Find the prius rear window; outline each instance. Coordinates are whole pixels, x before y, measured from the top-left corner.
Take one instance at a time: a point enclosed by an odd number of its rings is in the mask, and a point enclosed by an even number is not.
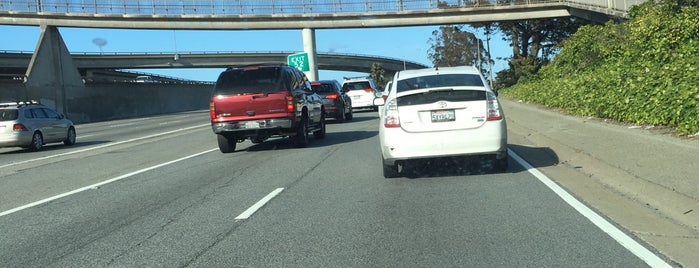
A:
[[[398,106],[421,105],[434,103],[440,101],[456,102],[477,101],[486,101],[486,92],[482,90],[441,90],[436,92],[427,92],[402,96],[397,99]]]
[[[435,75],[424,76],[405,79],[397,81],[397,92],[401,92],[406,91],[427,88],[449,87],[466,86],[474,86],[483,87],[484,85],[480,76],[476,74],[437,74]]]

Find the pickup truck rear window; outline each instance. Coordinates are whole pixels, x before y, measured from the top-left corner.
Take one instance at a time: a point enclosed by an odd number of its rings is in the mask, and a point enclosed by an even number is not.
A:
[[[268,93],[278,92],[285,89],[284,84],[281,78],[281,68],[260,68],[251,70],[241,69],[233,69],[221,73],[216,83],[214,90],[214,95],[232,95],[245,94]]]

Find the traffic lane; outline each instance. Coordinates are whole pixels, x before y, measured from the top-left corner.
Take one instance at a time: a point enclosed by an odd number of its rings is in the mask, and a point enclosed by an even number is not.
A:
[[[190,112],[149,117],[80,124],[76,125],[76,144],[69,146],[63,145],[63,143],[55,143],[47,144],[41,151],[35,152],[19,147],[0,148],[0,168],[4,166],[11,165],[15,163],[50,157],[101,146],[108,146],[112,143],[137,139],[150,135],[156,135],[160,133],[180,130],[209,124],[208,115],[205,111],[195,111]]]
[[[333,132],[334,127],[329,127],[328,142],[320,143],[313,140],[309,148],[298,149],[292,147],[288,139],[276,139],[260,145],[252,145],[248,142],[243,143],[240,151],[233,154],[222,154],[215,151],[155,169],[34,207],[0,217],[0,229],[4,230],[5,237],[0,242],[0,262],[9,266],[52,267],[90,267],[111,265],[135,267],[168,266],[179,266],[190,261],[236,227],[235,217],[280,185],[292,185],[314,167],[316,159],[324,159],[343,144],[330,141],[335,137],[349,134]],[[155,148],[144,145],[146,151],[160,151],[170,154],[171,144],[161,142],[161,147]],[[204,135],[195,135],[216,141],[210,130]],[[102,165],[110,165],[108,160],[101,164],[90,164],[97,168]],[[346,137],[338,140],[350,141],[358,139]],[[274,168],[259,163],[274,163]],[[103,162],[90,157],[87,161]]]
[[[191,267],[232,266],[269,267],[278,266],[305,267],[423,267],[444,266],[467,267],[551,267],[643,267],[647,265],[569,206],[531,175],[514,163],[507,173],[494,174],[477,171],[470,175],[471,168],[452,167],[446,174],[464,172],[469,174],[438,176],[434,174],[420,178],[382,179],[377,138],[372,138],[355,141],[349,146],[342,146],[296,183],[292,185],[261,210],[214,244],[192,263]]]
[[[9,252],[3,250],[0,259],[4,263],[35,266],[73,267],[116,266],[230,266],[243,263],[258,266],[275,264],[371,266],[430,264],[501,264],[557,264],[556,259],[573,260],[574,266],[583,266],[590,255],[603,264],[618,264],[619,260],[606,261],[607,257],[620,255],[628,261],[627,253],[599,231],[583,223],[579,216],[557,216],[561,202],[555,199],[531,200],[527,188],[532,185],[531,178],[512,178],[507,174],[491,174],[387,180],[381,178],[376,136],[367,130],[376,122],[368,121],[340,126],[365,134],[358,138],[345,137],[345,132],[334,133],[305,149],[285,148],[285,141],[271,141],[262,148],[254,146],[233,154],[210,153],[184,161],[179,165],[168,166],[32,209],[0,218],[0,228],[13,235],[1,248],[19,245]],[[235,221],[234,216],[281,184],[287,189],[247,221]],[[272,161],[281,166],[278,170],[259,165],[261,161]],[[291,154],[305,160],[288,165]],[[618,265],[638,267],[632,255],[630,262]],[[533,261],[515,252],[530,254]],[[549,230],[549,225],[562,225],[557,229]],[[580,229],[593,235],[577,234]],[[498,189],[503,184],[509,191]],[[332,142],[336,138],[347,142]]]
[[[216,143],[210,128],[203,126],[185,131],[181,131],[149,139],[135,140],[131,142],[53,157],[17,163],[0,167],[0,213],[21,206],[111,179],[127,173],[132,172],[206,150],[216,148]]]

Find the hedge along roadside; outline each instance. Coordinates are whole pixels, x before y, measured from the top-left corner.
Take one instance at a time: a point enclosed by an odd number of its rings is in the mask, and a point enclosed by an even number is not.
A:
[[[582,27],[564,43],[561,51],[550,64],[545,66],[536,74],[501,92],[507,96],[562,109],[569,113],[584,116],[590,116],[640,124],[660,125],[674,127],[678,135],[690,135],[699,133],[699,37],[699,7],[667,8],[667,4],[659,5],[649,2],[633,8],[630,12],[633,18],[622,23],[608,23],[604,25],[588,25]]]

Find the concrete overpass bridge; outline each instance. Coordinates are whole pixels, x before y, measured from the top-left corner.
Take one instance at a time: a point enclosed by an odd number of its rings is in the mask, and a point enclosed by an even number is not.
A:
[[[296,53],[292,51],[287,52],[281,51],[273,52],[178,52],[142,53],[71,53],[71,57],[75,66],[84,78],[90,78],[90,73],[98,71],[120,69],[177,68],[224,68],[228,67],[254,64],[264,62],[286,62],[288,55]],[[373,63],[378,63],[385,69],[387,74],[391,75],[397,71],[405,69],[416,69],[430,67],[416,62],[392,58],[368,55],[329,53],[317,53],[317,65],[319,69],[326,70],[361,72],[367,72]],[[33,52],[0,51],[0,73],[13,74],[24,74],[30,64]]]
[[[315,47],[315,29],[359,28],[462,24],[563,17],[573,16],[601,22],[625,18],[630,7],[646,0],[304,0],[300,1],[276,0],[246,0],[232,1],[210,0],[112,0],[108,1],[66,0],[11,0],[0,2],[0,25],[41,25],[41,37],[31,59],[27,70],[24,94],[26,98],[45,99],[53,103],[58,110],[70,115],[70,110],[65,107],[70,97],[89,95],[76,66],[76,61],[68,50],[57,28],[64,27],[135,29],[302,29],[304,50],[308,55],[310,70],[307,74],[312,81],[318,77],[318,54]]]

